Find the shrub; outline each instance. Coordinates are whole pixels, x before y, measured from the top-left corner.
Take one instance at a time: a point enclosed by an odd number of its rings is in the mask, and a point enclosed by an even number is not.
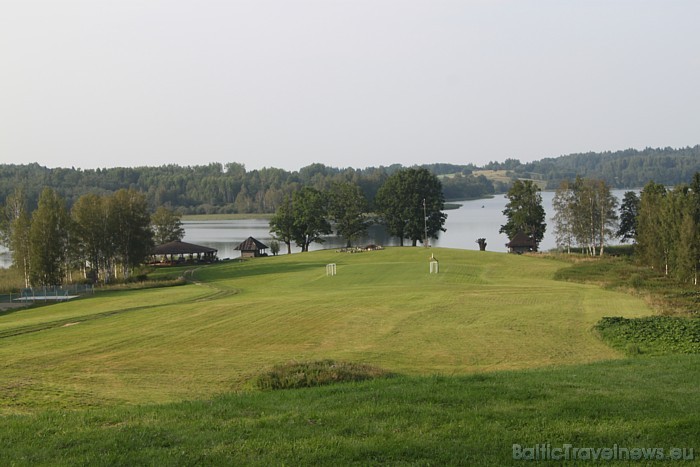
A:
[[[336,383],[360,381],[382,377],[392,376],[389,372],[380,368],[365,364],[346,362],[339,362],[332,360],[320,360],[322,361],[294,362],[278,365],[256,377],[254,381],[255,387],[265,390],[272,389],[286,389],[319,386]]]
[[[666,354],[673,353],[700,354],[700,319],[668,316],[653,316],[648,317],[629,319],[618,317],[605,317],[596,324],[595,328],[604,340],[614,347],[624,350],[631,354],[647,353]]]
[[[641,276],[641,275],[637,273],[632,273],[634,274],[631,274],[628,281],[630,286],[636,289],[638,289],[644,285],[644,280]]]
[[[640,355],[642,352],[640,347],[636,344],[628,344],[626,350],[627,354],[631,356],[633,356]]]

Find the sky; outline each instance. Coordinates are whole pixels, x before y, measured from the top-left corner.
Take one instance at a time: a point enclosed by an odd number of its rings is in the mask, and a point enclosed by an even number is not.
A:
[[[271,166],[293,171],[313,163],[359,168],[397,163],[407,165],[441,162],[478,165],[513,157],[524,162],[574,153],[652,147],[682,147],[700,144],[700,1],[694,0],[219,0],[0,0],[0,163],[38,163],[45,166],[82,168],[243,163],[248,170]]]

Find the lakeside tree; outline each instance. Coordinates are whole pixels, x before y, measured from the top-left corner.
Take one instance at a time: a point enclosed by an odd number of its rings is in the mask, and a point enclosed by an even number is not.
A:
[[[153,247],[153,239],[150,227],[150,221],[145,194],[132,190],[123,190],[116,192],[109,200],[109,213],[113,234],[115,261],[121,270],[123,277],[128,278],[133,268],[143,263]]]
[[[509,200],[503,212],[507,219],[507,223],[501,226],[499,233],[504,233],[511,239],[517,232],[521,231],[530,237],[539,245],[543,238],[546,229],[545,212],[542,203],[541,190],[533,181],[529,180],[522,181],[516,179],[506,196]]]
[[[671,249],[672,255],[671,262],[675,279],[682,281],[691,281],[697,285],[697,269],[699,258],[700,247],[698,235],[698,225],[695,219],[695,213],[698,203],[698,195],[687,186],[680,186],[668,194],[672,197],[672,213],[677,231],[674,244]]]
[[[443,212],[444,206],[444,197],[439,179],[424,168],[412,168],[397,171],[387,179],[378,191],[375,201],[376,209],[388,231],[390,235],[398,237],[402,247],[406,238],[412,241],[412,245],[416,246],[418,241],[425,243],[429,238],[436,239],[440,231],[445,231],[443,226],[448,215]]]
[[[571,248],[575,245],[574,226],[574,217],[575,213],[572,207],[574,203],[574,193],[568,181],[563,181],[556,191],[552,201],[552,205],[554,210],[554,215],[552,219],[556,243],[558,248],[566,249],[567,253],[571,254]]]
[[[153,231],[153,238],[156,244],[160,245],[174,241],[180,241],[184,238],[185,232],[181,219],[182,216],[171,209],[161,206],[151,216],[151,227]]]
[[[37,210],[32,215],[29,233],[30,281],[33,286],[47,286],[60,285],[65,279],[68,244],[68,233],[70,229],[70,223],[64,200],[53,190],[45,187],[40,196]]]
[[[22,187],[17,187],[12,195],[8,196],[3,210],[2,227],[2,244],[8,248],[12,253],[13,261],[13,267],[21,272],[26,287],[30,287],[30,239],[29,235],[31,222],[29,214],[27,211],[26,198]]]
[[[666,190],[664,186],[651,181],[645,185],[641,192],[639,210],[637,220],[637,241],[636,254],[643,263],[659,270],[664,270],[668,275],[668,260],[670,252],[667,242],[661,240],[665,237],[663,224],[668,224],[666,219],[668,214],[666,203]]]
[[[113,268],[113,262],[115,251],[113,220],[110,215],[110,204],[109,197],[92,194],[87,194],[80,197],[71,210],[71,215],[73,219],[74,233],[79,245],[78,251],[82,262],[81,266],[84,276],[91,279],[95,282],[99,280],[107,282],[111,279]]]
[[[636,239],[637,231],[637,219],[639,210],[640,202],[639,198],[634,191],[628,191],[624,193],[623,200],[620,207],[619,226],[616,236],[619,237],[621,242],[624,243],[630,240],[634,241]]]
[[[345,238],[347,247],[351,247],[353,242],[366,233],[369,225],[369,223],[366,218],[366,213],[368,209],[368,203],[358,185],[348,182],[340,182],[332,185],[329,194],[329,212],[331,220],[334,222],[336,230],[338,236]]]
[[[294,239],[294,217],[292,207],[292,196],[286,195],[278,207],[276,213],[270,220],[269,225],[270,231],[276,240],[283,242],[287,247],[287,254],[291,254],[291,244]]]
[[[700,237],[698,215],[700,197],[695,185],[695,176],[692,185],[682,184],[667,190],[663,185],[649,182],[641,192],[637,229],[637,243],[636,254],[642,263],[663,271],[664,275],[674,277],[681,281],[691,281],[697,285],[697,270],[700,259]]]
[[[328,211],[326,196],[320,191],[314,188],[308,187],[303,187],[302,189],[294,193],[292,197],[293,239],[302,252],[307,252],[311,243],[316,242],[323,243],[322,235],[326,235],[331,233],[331,226],[327,219]]]
[[[555,211],[554,222],[554,229],[558,247],[566,246],[569,253],[572,240],[590,255],[603,254],[607,241],[614,237],[617,217],[615,209],[617,202],[608,185],[602,180],[594,180],[577,177],[573,183],[563,182],[555,194],[553,201],[553,207]]]
[[[574,234],[579,245],[587,250],[588,254],[595,256],[596,254],[603,255],[606,242],[614,236],[617,218],[615,209],[617,202],[604,180],[596,180],[577,177],[573,184],[574,200],[572,208],[574,215]]]

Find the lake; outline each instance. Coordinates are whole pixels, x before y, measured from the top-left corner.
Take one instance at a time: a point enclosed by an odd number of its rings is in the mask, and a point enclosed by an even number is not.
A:
[[[455,202],[462,205],[459,209],[446,211],[448,216],[445,224],[446,232],[442,232],[437,240],[432,240],[431,245],[439,247],[478,250],[477,238],[486,238],[488,251],[506,252],[507,236],[498,232],[505,219],[503,213],[507,200],[504,195],[498,195],[493,198]],[[263,219],[216,221],[183,221],[186,233],[184,241],[207,246],[218,249],[220,258],[235,258],[241,256],[234,248],[250,235],[268,245],[272,238],[269,232],[268,221]],[[369,228],[368,234],[356,243],[361,246],[371,244],[386,246],[399,246],[399,240],[388,236],[382,226],[375,225]],[[553,215],[552,202],[555,192],[542,192],[543,207],[545,208],[548,229],[540,245],[540,250],[545,251],[556,247],[550,219]],[[344,240],[336,236],[326,236],[322,244],[314,243],[310,246],[311,250],[340,248],[345,246]],[[626,190],[614,190],[613,193],[620,201]],[[282,254],[286,253],[286,246],[280,245]],[[292,246],[292,253],[299,252],[299,248]]]
[[[506,244],[509,240],[505,235],[497,233],[506,219],[502,213],[508,200],[501,194],[491,198],[455,202],[462,205],[459,209],[446,211],[448,216],[445,224],[446,232],[442,232],[437,240],[432,240],[431,245],[439,247],[478,250],[477,238],[486,238],[488,251],[507,252]],[[186,232],[184,241],[218,249],[218,258],[237,258],[241,254],[234,248],[250,235],[268,245],[272,239],[269,230],[268,220],[263,219],[203,221],[182,221]],[[551,220],[553,215],[552,202],[555,192],[542,192],[543,206],[545,210],[548,227],[539,249],[545,251],[556,247]],[[389,237],[382,226],[375,225],[370,227],[368,234],[356,243],[361,246],[371,244],[386,246],[399,246],[398,239]],[[326,236],[322,244],[314,243],[310,246],[311,250],[340,248],[345,246],[343,239],[335,236]],[[8,251],[3,248],[0,252],[0,267],[8,267],[12,261]],[[614,190],[613,193],[620,202],[626,190]],[[281,245],[281,254],[286,253],[286,246]],[[292,253],[299,252],[299,248],[292,246]]]

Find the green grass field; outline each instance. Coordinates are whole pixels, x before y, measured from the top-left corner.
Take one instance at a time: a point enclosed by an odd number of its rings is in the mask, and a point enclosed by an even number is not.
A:
[[[414,375],[455,374],[589,362],[620,357],[589,330],[601,317],[612,314],[631,317],[650,313],[645,303],[633,297],[588,286],[551,280],[561,263],[495,253],[436,249],[434,253],[440,260],[441,274],[428,274],[428,252],[415,248],[394,249],[356,254],[329,252],[262,258],[242,263],[234,262],[201,268],[192,275],[200,282],[180,287],[105,293],[75,301],[1,315],[0,375],[7,384],[0,391],[0,408],[6,412],[28,412],[57,404],[67,408],[109,404],[166,402],[205,397],[245,387],[246,381],[266,367],[286,361],[331,358],[372,364],[397,373]],[[338,275],[326,277],[325,264],[336,262]]]
[[[643,299],[591,285],[554,280],[556,273],[569,264],[556,260],[494,253],[443,249],[392,248],[382,251],[353,254],[324,251],[221,263],[190,271],[191,284],[168,288],[103,292],[71,302],[0,314],[0,429],[2,445],[14,447],[0,454],[1,463],[164,463],[332,463],[334,457],[348,463],[477,463],[502,464],[513,442],[633,443],[643,446],[665,446],[676,440],[682,448],[700,437],[697,355],[631,359],[600,341],[592,327],[603,316],[637,317],[652,314]],[[399,376],[390,379],[317,388],[257,393],[250,381],[262,371],[282,362],[331,359],[375,365]],[[440,274],[429,274],[428,260],[431,252],[440,260]],[[337,277],[325,276],[327,263],[337,263]]]

